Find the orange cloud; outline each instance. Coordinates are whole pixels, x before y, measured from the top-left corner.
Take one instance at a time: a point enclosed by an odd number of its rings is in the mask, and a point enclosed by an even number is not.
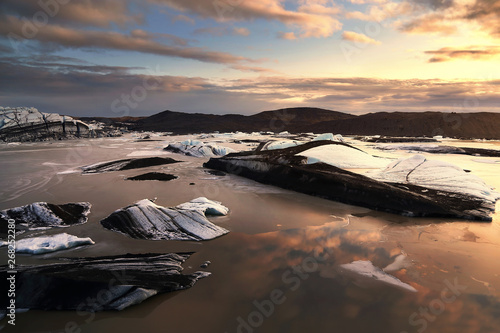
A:
[[[342,25],[335,15],[340,14],[340,10],[337,6],[326,0],[300,0],[298,8],[295,10],[286,9],[281,0],[257,0],[249,1],[237,0],[228,2],[220,0],[211,1],[189,0],[149,0],[150,2],[165,5],[180,11],[192,13],[205,18],[211,18],[219,22],[234,21],[249,21],[257,19],[263,19],[271,21],[278,21],[292,27],[297,27],[300,33],[296,36],[300,38],[319,37],[326,37],[330,36],[335,32],[341,29]]]
[[[361,33],[358,33],[350,31],[345,31],[342,35],[342,39],[344,40],[351,41],[357,43],[372,44],[377,45],[381,44],[381,42],[373,39]]]
[[[449,61],[456,59],[477,60],[489,60],[500,55],[500,47],[496,46],[470,46],[466,48],[459,48],[445,47],[438,50],[425,51],[426,55],[427,53],[434,56],[427,61],[431,63]]]

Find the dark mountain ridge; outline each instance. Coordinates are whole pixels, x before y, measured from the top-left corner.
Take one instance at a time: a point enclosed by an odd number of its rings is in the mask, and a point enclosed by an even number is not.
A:
[[[335,134],[350,135],[416,136],[425,136],[430,137],[438,135],[459,138],[500,139],[500,113],[489,113],[485,112],[473,113],[415,112],[378,112],[358,116],[340,112],[317,108],[288,108],[262,112],[248,116],[233,114],[221,115],[165,111],[148,117],[136,118],[129,118],[125,121],[131,130],[172,132],[176,134],[186,134],[218,131],[223,132],[243,131],[241,132],[268,131],[275,132],[288,131],[292,133],[303,132],[311,132],[320,133],[331,132]],[[124,124],[124,119],[117,118],[116,123]],[[112,122],[114,118],[106,118]],[[81,118],[87,120],[92,118]]]

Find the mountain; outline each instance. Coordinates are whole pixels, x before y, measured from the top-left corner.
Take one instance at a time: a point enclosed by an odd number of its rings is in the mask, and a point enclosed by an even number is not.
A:
[[[262,112],[254,115],[248,116],[233,114],[223,115],[201,114],[197,113],[193,114],[169,111],[165,111],[138,121],[131,127],[136,130],[165,131],[181,134],[215,131],[225,132],[230,131],[243,131],[247,132],[258,131],[265,131],[280,132],[286,130],[291,132],[298,131],[306,124],[311,125],[326,122],[355,118],[355,116],[349,114],[321,109],[315,108],[290,108],[278,110]]]
[[[325,133],[330,132],[335,134],[352,135],[418,136],[425,136],[430,137],[438,135],[460,138],[475,138],[500,139],[500,113],[453,113],[431,112],[378,112],[358,116],[350,114],[317,108],[305,108],[289,108],[262,112],[249,116],[233,114],[220,115],[166,111],[148,117],[136,118],[105,118],[107,124],[127,125],[131,130],[172,132],[176,134],[186,134],[218,131],[223,132],[241,131],[245,132],[262,131],[270,131],[275,132],[288,131],[292,133],[303,132]],[[92,119],[102,121],[102,118],[79,118],[85,121]]]
[[[340,121],[328,121],[317,124],[306,125],[302,129],[303,131],[340,133],[346,135],[375,135],[398,136],[428,136],[442,135],[447,137],[500,139],[500,114],[494,113],[453,113],[431,112],[395,112],[391,113],[383,112],[372,113]]]

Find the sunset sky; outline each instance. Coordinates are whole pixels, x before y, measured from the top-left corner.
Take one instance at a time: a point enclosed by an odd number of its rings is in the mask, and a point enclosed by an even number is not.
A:
[[[0,8],[0,106],[33,106],[44,112],[55,112],[78,116],[141,116],[154,114],[167,109],[186,112],[251,114],[259,111],[299,106],[311,106],[358,114],[380,111],[411,111],[500,112],[500,0],[286,0],[40,0],[1,0]]]

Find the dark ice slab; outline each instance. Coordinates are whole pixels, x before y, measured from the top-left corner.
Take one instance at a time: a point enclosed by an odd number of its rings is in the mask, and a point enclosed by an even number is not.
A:
[[[156,172],[149,172],[151,173],[142,174],[137,176],[126,178],[126,180],[141,181],[151,180],[164,181],[168,181],[173,180],[178,178],[178,177],[174,175]]]
[[[198,279],[208,276],[209,272],[197,272],[190,274],[182,274],[182,263],[189,258],[192,253],[171,253],[167,254],[130,254],[115,256],[88,258],[66,258],[57,263],[28,266],[17,266],[16,283],[16,308],[22,309],[97,311],[112,310],[120,310],[139,303],[156,294],[164,293],[187,289],[193,286]],[[0,275],[2,290],[8,290],[6,283],[9,270],[7,266],[0,266]],[[0,297],[0,305],[4,314],[9,301],[8,297]]]
[[[220,158],[211,158],[204,166],[208,168],[236,174],[265,184],[269,184],[324,198],[341,202],[365,207],[376,210],[417,217],[450,217],[476,220],[491,221],[490,213],[494,210],[490,203],[476,197],[458,193],[454,193],[432,189],[412,184],[403,184],[378,181],[374,179],[323,163],[306,164],[306,158],[296,155],[306,150],[326,144],[339,144],[350,147],[346,144],[327,141],[315,141],[300,146],[283,149],[232,153]]]
[[[87,223],[87,216],[90,212],[91,204],[87,202],[60,204],[60,205],[43,202],[38,202],[23,206],[0,211],[0,236],[7,233],[7,225],[9,219],[14,219],[16,226],[16,234],[29,230],[38,228],[57,227],[66,227],[74,225]]]
[[[177,163],[180,162],[171,158],[153,157],[147,158],[141,158],[125,159],[98,163],[81,167],[83,174],[102,173],[106,172],[127,170],[143,168],[154,166]]]

